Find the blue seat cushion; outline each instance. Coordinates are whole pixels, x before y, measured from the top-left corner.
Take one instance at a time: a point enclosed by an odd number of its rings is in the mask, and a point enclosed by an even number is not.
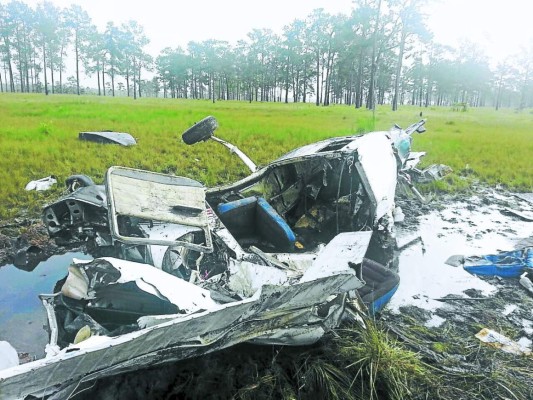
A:
[[[238,241],[245,241],[249,243],[256,241],[269,243],[275,246],[279,250],[289,250],[293,248],[296,241],[296,236],[288,224],[264,198],[252,196],[247,198],[217,205],[217,210],[221,220]]]

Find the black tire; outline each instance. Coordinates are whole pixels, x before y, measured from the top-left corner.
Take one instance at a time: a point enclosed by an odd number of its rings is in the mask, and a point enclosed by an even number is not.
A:
[[[94,181],[89,177],[85,175],[70,175],[65,181],[66,186],[69,192],[73,192],[79,188],[82,187],[92,186],[95,185]]]
[[[212,136],[214,132],[218,127],[218,123],[214,116],[209,116],[196,123],[185,131],[182,135],[182,140],[188,145],[194,144],[198,142],[208,140]]]

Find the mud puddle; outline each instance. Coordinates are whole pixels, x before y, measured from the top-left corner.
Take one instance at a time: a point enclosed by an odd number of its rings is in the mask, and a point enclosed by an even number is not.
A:
[[[56,282],[67,275],[67,268],[73,258],[84,259],[92,259],[92,257],[79,252],[72,252],[64,254],[52,256],[48,260],[40,262],[33,271],[26,271],[9,264],[0,268],[0,340],[6,340],[20,353],[27,353],[27,358],[31,359],[44,357],[44,347],[48,342],[48,334],[46,330],[47,322],[46,312],[38,296],[39,294],[52,293]]]
[[[411,242],[399,255],[399,269],[401,284],[389,306],[393,311],[404,305],[413,305],[430,311],[443,306],[441,301],[435,300],[450,295],[465,296],[464,291],[470,289],[478,290],[485,296],[495,293],[497,289],[491,283],[471,275],[462,268],[450,266],[445,263],[451,255],[475,255],[492,254],[517,248],[527,238],[533,236],[533,223],[524,221],[511,215],[506,215],[501,212],[503,206],[499,204],[479,205],[483,199],[478,195],[446,204],[443,209],[431,211],[429,214],[418,217],[418,225],[414,224],[405,227],[399,226],[396,233],[399,248]],[[503,198],[507,201],[525,208],[527,204],[518,198]]]
[[[439,201],[431,205],[432,209],[411,217],[405,225],[397,227],[397,239],[399,247],[405,246],[399,255],[400,286],[382,317],[390,331],[409,347],[417,352],[428,362],[444,372],[443,378],[446,388],[444,398],[508,398],[533,398],[533,378],[530,358],[511,355],[483,344],[474,336],[484,328],[490,329],[531,350],[533,340],[533,298],[519,283],[517,278],[479,277],[468,273],[460,266],[456,268],[445,263],[452,254],[466,256],[496,254],[533,245],[533,224],[505,210],[516,210],[520,213],[532,213],[533,205],[526,199],[522,199],[503,191],[485,189],[476,195]]]

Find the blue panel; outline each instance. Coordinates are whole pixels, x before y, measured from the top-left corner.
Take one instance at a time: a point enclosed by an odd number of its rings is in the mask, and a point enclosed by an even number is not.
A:
[[[254,196],[246,198],[221,204],[218,205],[217,209],[220,214],[223,214],[232,210],[237,209],[241,207],[246,206],[257,201],[256,197],[255,198]]]
[[[526,250],[525,248],[524,255],[525,263],[526,267],[531,268],[533,268],[533,248],[527,248]]]
[[[463,266],[465,270],[472,274],[483,275],[494,275],[506,278],[515,278],[520,276],[525,268],[524,264],[520,264],[508,264],[507,265],[501,264],[468,265]]]
[[[391,290],[372,302],[368,305],[369,315],[373,315],[381,311],[386,305],[390,300],[397,290],[399,286],[399,282],[398,284],[394,286]]]
[[[270,216],[272,220],[276,222],[278,226],[282,229],[286,236],[288,241],[293,244],[296,242],[296,236],[292,230],[286,222],[268,202],[261,197],[257,199],[257,204]]]
[[[468,259],[463,268],[470,273],[480,275],[494,275],[506,278],[516,278],[520,276],[526,268],[533,268],[533,248],[525,248],[527,249],[504,252],[494,255],[484,255],[481,259],[469,260]]]

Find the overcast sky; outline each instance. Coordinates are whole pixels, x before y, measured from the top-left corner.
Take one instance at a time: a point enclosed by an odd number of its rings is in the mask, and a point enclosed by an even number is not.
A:
[[[165,47],[185,46],[191,40],[199,41],[213,38],[234,43],[238,40],[246,38],[246,34],[254,28],[269,28],[280,34],[283,26],[298,18],[305,18],[314,8],[322,8],[331,13],[349,13],[352,7],[352,0],[159,0],[51,0],[60,7],[67,7],[73,3],[79,4],[87,11],[98,28],[103,30],[107,21],[114,21],[117,25],[132,18],[142,24],[151,42],[147,49],[154,57]],[[436,42],[457,46],[462,37],[476,42],[494,62],[517,52],[533,38],[533,0],[433,0],[432,5],[427,8],[429,29],[434,33]],[[33,7],[40,1],[37,0],[24,0]]]

